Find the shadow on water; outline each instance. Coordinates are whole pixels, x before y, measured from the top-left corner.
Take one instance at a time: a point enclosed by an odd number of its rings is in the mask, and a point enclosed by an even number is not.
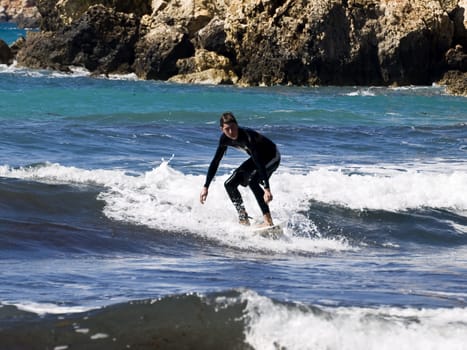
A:
[[[102,188],[98,186],[75,186],[67,184],[50,184],[18,179],[0,178],[0,257],[7,258],[22,256],[36,257],[69,254],[112,255],[122,253],[177,255],[184,250],[181,245],[193,245],[191,241],[186,239],[182,233],[178,234],[151,229],[146,227],[117,222],[108,218],[103,214],[104,202],[98,199],[98,195]]]

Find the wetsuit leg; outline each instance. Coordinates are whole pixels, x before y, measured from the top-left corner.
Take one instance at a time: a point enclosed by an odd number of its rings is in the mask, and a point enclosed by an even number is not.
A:
[[[249,185],[259,205],[263,215],[270,212],[269,207],[264,200],[264,191],[260,185],[259,175],[253,160],[251,158],[246,161],[237,169],[234,172],[226,181],[224,185],[229,196],[239,214],[246,212],[240,192],[238,190],[239,185],[245,186]],[[268,179],[278,167],[280,162],[280,157],[279,157],[266,166],[266,168]]]
[[[270,213],[269,205],[264,201],[264,190],[260,185],[259,174],[255,171],[249,182],[249,186],[252,191],[253,192],[263,214],[264,215]],[[272,174],[278,167],[280,162],[280,156],[272,162],[269,165],[268,163],[266,168],[268,179]]]
[[[251,179],[249,183],[249,186],[253,193],[260,207],[263,214],[263,215],[269,213],[270,211],[269,207],[264,200],[264,191],[260,185],[259,180],[257,172]]]
[[[246,161],[237,169],[233,173],[224,183],[225,188],[230,198],[236,209],[239,214],[246,213],[246,212],[240,192],[238,190],[238,185],[246,186],[252,173],[255,169],[254,163],[251,158]]]

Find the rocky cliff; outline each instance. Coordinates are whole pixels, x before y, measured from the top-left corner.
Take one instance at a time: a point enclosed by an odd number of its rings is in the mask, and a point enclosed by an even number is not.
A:
[[[158,79],[182,82],[251,85],[271,85],[282,84],[305,85],[424,85],[441,81],[457,89],[454,93],[466,94],[467,36],[467,0],[242,0],[102,0],[38,0],[37,5],[42,16],[41,33],[31,33],[17,56],[18,63],[25,66],[66,70],[69,65],[78,65],[100,74],[133,72],[143,79]]]
[[[13,22],[17,23],[19,27],[24,27],[22,28],[31,27],[38,27],[40,20],[40,15],[36,6],[35,0],[0,0],[0,22]]]

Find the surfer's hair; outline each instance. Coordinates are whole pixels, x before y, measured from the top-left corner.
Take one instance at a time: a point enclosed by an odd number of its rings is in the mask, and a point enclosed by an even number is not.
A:
[[[238,124],[235,117],[232,112],[224,112],[220,118],[220,126],[223,127],[225,123],[226,124],[234,123],[234,124],[238,125]]]

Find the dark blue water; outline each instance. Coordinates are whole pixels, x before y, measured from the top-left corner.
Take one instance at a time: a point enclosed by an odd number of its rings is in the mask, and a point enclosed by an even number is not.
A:
[[[370,87],[276,88],[248,88],[180,85],[136,80],[132,77],[91,78],[81,70],[71,75],[0,66],[0,278],[0,339],[11,348],[64,348],[79,344],[97,348],[124,347],[131,344],[157,344],[156,337],[180,346],[190,344],[196,348],[236,348],[275,349],[381,349],[380,344],[405,349],[464,349],[467,339],[466,285],[467,267],[467,108],[466,98],[447,96],[441,87],[383,88]],[[223,189],[223,181],[246,157],[241,153],[229,150],[212,185],[207,203],[203,207],[197,200],[220,135],[217,118],[226,110],[234,111],[241,125],[256,129],[279,144],[283,164],[271,178],[273,218],[283,226],[286,238],[279,240],[264,239],[237,224],[235,212]],[[242,189],[248,211],[257,220],[261,215],[252,195]],[[27,328],[34,336],[23,338]],[[56,338],[47,336],[53,328]]]

